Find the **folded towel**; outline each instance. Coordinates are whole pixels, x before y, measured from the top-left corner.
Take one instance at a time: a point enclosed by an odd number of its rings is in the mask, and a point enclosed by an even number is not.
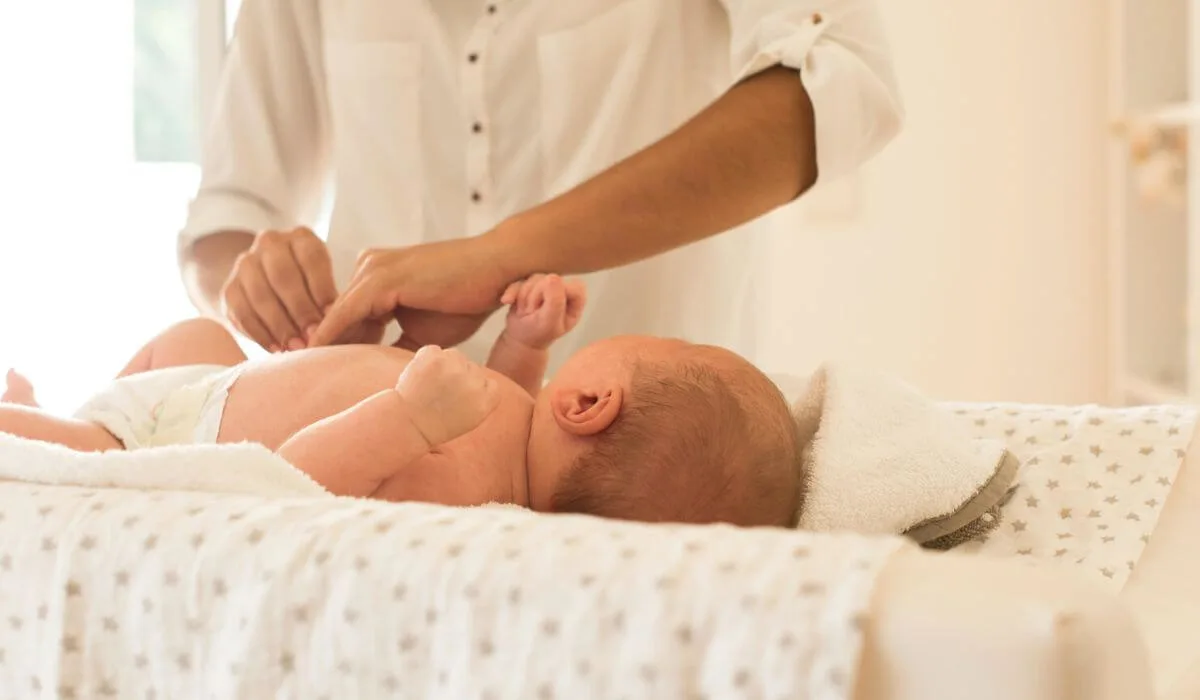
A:
[[[275,496],[328,496],[332,495],[308,476],[265,447],[254,443],[176,446],[130,451],[113,451],[101,453],[81,453],[57,445],[24,439],[0,433],[0,480],[91,487],[113,487],[148,490],[197,491]]]
[[[999,524],[999,508],[1016,475],[1018,463],[1002,442],[974,439],[962,432],[951,416],[907,384],[881,374],[826,363],[811,376],[792,404],[806,446],[802,456],[809,491],[798,522],[801,528],[819,531],[851,531],[868,534],[904,534],[928,547],[947,548],[985,533]],[[778,382],[786,394],[789,388],[786,380]]]

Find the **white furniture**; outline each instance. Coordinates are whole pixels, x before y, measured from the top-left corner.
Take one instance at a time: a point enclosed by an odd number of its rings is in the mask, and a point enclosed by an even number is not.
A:
[[[1109,203],[1110,223],[1113,402],[1118,404],[1179,403],[1194,401],[1200,394],[1200,242],[1200,178],[1187,176],[1200,167],[1200,146],[1192,128],[1200,122],[1200,5],[1192,0],[1111,0],[1111,64],[1110,119],[1114,127]]]
[[[1200,573],[1200,560],[1195,547],[1196,533],[1200,532],[1200,445],[1194,437],[1152,537],[1121,594],[1121,599],[1132,612],[1150,652],[1158,697],[1164,700],[1200,700],[1200,587],[1196,583]]]

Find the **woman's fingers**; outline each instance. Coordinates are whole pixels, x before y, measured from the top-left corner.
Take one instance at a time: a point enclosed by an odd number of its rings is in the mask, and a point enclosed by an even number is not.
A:
[[[319,322],[321,318],[321,311],[311,296],[304,275],[298,262],[294,256],[290,246],[280,245],[263,249],[260,258],[266,284],[281,305],[286,317],[288,327],[296,329],[296,335],[290,335],[282,343],[291,349],[296,349],[293,344],[297,342],[303,347],[303,330]],[[272,325],[272,332],[277,329]]]
[[[309,230],[303,228],[293,232],[290,244],[292,254],[303,275],[310,298],[320,312],[335,302],[338,295],[333,274],[332,265],[328,250],[323,241]],[[320,323],[320,315],[313,323]]]
[[[317,327],[308,339],[309,348],[333,344],[350,328],[371,318],[373,301],[371,297],[371,291],[368,285],[358,282],[351,285],[330,307]]]
[[[337,295],[328,252],[323,242],[307,229],[301,228],[288,232],[267,231],[259,234],[250,249],[238,259],[223,294],[227,315],[241,331],[265,348],[275,351],[302,348],[306,346],[307,331],[320,324],[324,309],[335,301]]]
[[[265,349],[275,353],[282,349],[254,310],[239,282],[232,278],[223,291],[223,300],[225,307],[225,315],[238,330]]]
[[[518,281],[510,284],[505,290],[501,296],[500,303],[503,305],[510,305],[517,301],[519,292],[521,288],[522,282]]]

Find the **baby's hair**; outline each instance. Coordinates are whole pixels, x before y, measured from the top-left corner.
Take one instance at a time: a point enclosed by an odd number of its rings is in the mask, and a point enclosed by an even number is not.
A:
[[[552,511],[652,522],[703,523],[723,522],[744,526],[795,527],[804,496],[800,439],[788,403],[773,382],[747,362],[731,368],[689,358],[681,364],[638,364],[633,376],[632,394],[611,427],[565,473],[552,496]]]

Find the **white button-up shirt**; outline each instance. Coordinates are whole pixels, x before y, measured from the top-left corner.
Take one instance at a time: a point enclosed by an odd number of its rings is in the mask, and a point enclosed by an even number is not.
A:
[[[204,147],[201,184],[180,237],[181,246],[213,231],[282,229],[314,225],[328,212],[327,239],[339,287],[343,289],[363,248],[397,247],[482,233],[509,216],[551,198],[664,136],[742,79],[778,63],[797,69],[814,104],[819,184],[855,168],[883,147],[900,128],[902,109],[875,0],[285,0],[245,0],[229,50]],[[582,344],[607,335],[643,332],[720,344],[752,356],[753,284],[750,231],[737,231],[622,269],[588,276],[589,306],[577,330],[557,345],[552,366]],[[480,360],[503,322],[499,313],[465,349]]]

